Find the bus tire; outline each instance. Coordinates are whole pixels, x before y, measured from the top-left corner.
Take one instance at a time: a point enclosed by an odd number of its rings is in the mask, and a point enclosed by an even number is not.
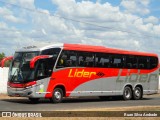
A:
[[[29,98],[30,102],[33,103],[38,103],[40,98]]]
[[[50,100],[51,102],[56,103],[61,103],[63,99],[63,90],[60,88],[55,88],[53,92],[52,97]]]
[[[139,87],[135,87],[134,91],[133,92],[133,98],[134,100],[138,100],[142,99],[142,94],[143,96],[142,89]]]
[[[124,89],[123,94],[123,99],[126,100],[130,100],[132,97],[132,91],[130,87],[126,86]]]

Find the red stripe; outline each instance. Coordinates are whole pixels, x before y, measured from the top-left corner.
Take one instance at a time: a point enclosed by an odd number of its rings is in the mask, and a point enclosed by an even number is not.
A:
[[[118,77],[119,71],[121,69],[116,68],[118,69],[113,68],[65,68],[67,69],[60,70],[56,72],[53,72],[51,78],[52,79],[54,78],[54,80],[51,80],[50,81],[48,85],[47,92],[51,92],[51,93],[47,93],[45,97],[48,98],[52,96],[52,91],[53,91],[56,85],[64,85],[66,89],[66,91],[72,91],[77,87],[82,84],[89,81],[97,79],[97,80],[101,78]],[[93,72],[99,73],[100,72],[104,74],[104,75],[101,76],[101,74],[99,75],[93,75],[89,78],[81,77],[68,77],[70,70],[71,69],[72,69],[72,72],[71,76],[74,76],[74,74],[76,70],[77,69],[78,71],[82,71],[84,69],[84,71]],[[138,69],[130,69],[130,71],[127,69],[122,69],[121,75],[119,76],[126,76],[134,73],[138,73]],[[149,70],[141,70],[139,74],[147,74],[153,72],[157,70],[157,68]],[[69,96],[70,94],[71,93],[67,93],[66,96]]]
[[[18,83],[14,83],[8,82],[8,86],[12,87],[13,88],[23,88],[31,86],[36,84],[36,81],[31,81],[33,82],[24,83],[26,84],[22,83],[24,84]]]
[[[148,56],[152,56],[159,57],[155,54],[151,53],[140,52],[134,51],[130,51],[119,49],[109,48],[101,46],[93,46],[89,45],[75,44],[64,44],[64,49],[67,50],[71,50],[84,51],[93,52],[97,52],[112,53],[122,54],[133,55],[137,55]]]

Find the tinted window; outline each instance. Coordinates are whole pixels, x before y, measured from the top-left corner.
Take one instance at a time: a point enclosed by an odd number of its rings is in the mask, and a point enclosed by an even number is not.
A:
[[[75,51],[62,51],[62,52],[58,61],[57,66],[56,68],[69,67],[73,67],[77,66],[77,52]]]
[[[111,59],[110,67],[113,68],[123,68],[123,66],[124,60],[123,55],[110,55]]]
[[[70,67],[74,67],[78,66],[83,67],[92,67],[109,68],[118,68],[135,69],[152,69],[156,67],[157,67],[158,63],[158,58],[154,57],[139,56],[133,55],[124,55],[116,54],[98,53],[87,52],[77,51],[67,51],[63,50],[61,54],[57,64],[57,67],[55,68]]]
[[[109,67],[110,62],[109,55],[104,53],[96,53],[95,66],[98,67],[103,67],[101,68]]]
[[[48,59],[43,59],[38,61],[36,69],[36,73],[37,79],[42,79],[48,77],[50,77],[53,69],[54,63],[52,58],[46,58]]]
[[[154,57],[150,57],[149,60],[150,58],[150,64],[149,68],[152,69],[157,67],[158,63],[158,58]]]
[[[125,68],[134,69],[138,68],[138,63],[137,58],[138,57],[134,56],[127,55],[126,57]]]
[[[45,59],[40,60],[37,62],[36,69],[36,73],[37,79],[42,79],[48,77],[50,77],[52,73],[53,69],[54,66],[57,59],[58,54],[59,56],[60,48],[51,48],[49,49],[43,50],[41,53],[41,55],[52,55],[53,57]]]
[[[138,69],[148,69],[149,67],[149,61],[148,57],[146,57],[138,56]]]
[[[126,58],[125,68],[134,69],[152,69],[156,67],[157,67],[158,63],[158,58],[154,57],[142,56],[133,56],[127,55]]]
[[[78,66],[85,67],[93,67],[94,65],[94,54],[93,53],[85,52],[78,52]]]
[[[60,52],[60,48],[51,48],[49,49],[44,50],[40,53],[43,55],[49,55],[58,56],[59,52]]]

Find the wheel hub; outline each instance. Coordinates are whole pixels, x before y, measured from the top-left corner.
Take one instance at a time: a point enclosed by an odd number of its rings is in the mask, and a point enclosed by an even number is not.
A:
[[[54,94],[55,97],[58,101],[61,97],[61,93],[58,91],[57,90]]]
[[[126,90],[125,93],[126,98],[129,98],[131,95],[129,90]]]
[[[139,90],[135,90],[135,94],[137,98],[138,97],[140,96],[140,91]]]

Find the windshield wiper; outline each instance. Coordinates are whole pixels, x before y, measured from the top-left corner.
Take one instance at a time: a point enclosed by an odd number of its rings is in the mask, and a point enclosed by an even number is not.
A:
[[[18,76],[18,68],[17,68],[12,76],[11,81],[12,81],[14,77],[15,79],[15,75],[16,71]]]
[[[17,78],[19,82],[21,80],[22,82],[23,78],[22,72],[19,68],[19,70],[17,74]]]

